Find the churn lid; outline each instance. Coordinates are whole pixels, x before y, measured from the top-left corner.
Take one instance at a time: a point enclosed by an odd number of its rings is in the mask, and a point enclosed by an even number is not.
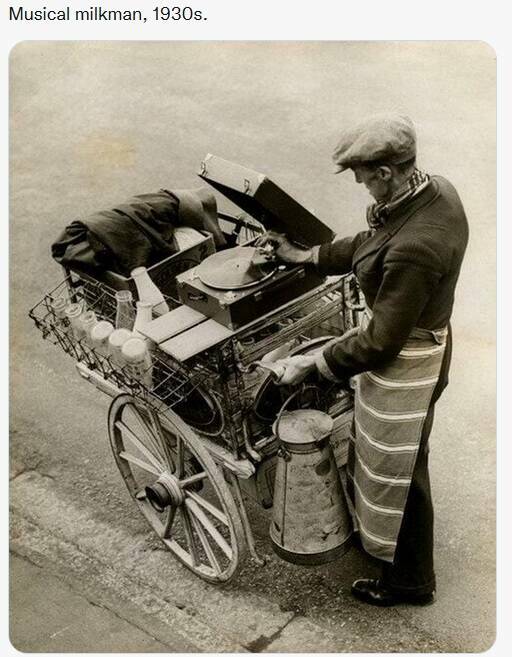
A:
[[[281,441],[289,444],[300,445],[312,444],[317,442],[329,435],[332,431],[334,421],[332,417],[326,413],[313,409],[300,409],[292,411],[285,411],[276,421],[273,426],[274,432]]]

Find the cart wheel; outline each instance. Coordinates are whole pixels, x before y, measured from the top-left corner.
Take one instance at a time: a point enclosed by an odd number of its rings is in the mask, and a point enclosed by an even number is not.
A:
[[[130,493],[138,507],[164,544],[188,568],[203,579],[212,582],[224,582],[230,579],[236,571],[245,546],[242,525],[238,509],[221,471],[195,433],[171,410],[159,414],[143,402],[126,393],[114,399],[109,410],[109,435],[115,459]]]

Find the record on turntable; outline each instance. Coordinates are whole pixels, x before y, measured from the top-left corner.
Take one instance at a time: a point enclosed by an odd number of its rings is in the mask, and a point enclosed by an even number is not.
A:
[[[180,301],[230,329],[235,330],[263,317],[267,313],[322,283],[324,279],[311,268],[306,272],[305,266],[291,266],[277,265],[272,261],[266,262],[260,251],[252,246],[240,246],[220,251],[211,255],[194,268],[180,274],[176,278]]]
[[[259,251],[256,247],[246,246],[240,246],[215,253],[202,262],[195,270],[196,274],[205,285],[218,290],[239,290],[258,285],[276,273],[277,265],[273,261],[263,262],[258,258]]]

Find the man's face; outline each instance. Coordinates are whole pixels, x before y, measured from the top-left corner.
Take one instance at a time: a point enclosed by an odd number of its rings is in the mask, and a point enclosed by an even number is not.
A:
[[[388,201],[392,194],[391,177],[391,171],[386,167],[371,168],[360,165],[355,165],[352,168],[357,183],[363,183],[366,187],[370,195],[377,201]]]

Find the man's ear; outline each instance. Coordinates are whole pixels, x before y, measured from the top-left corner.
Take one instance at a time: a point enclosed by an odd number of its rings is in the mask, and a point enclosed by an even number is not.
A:
[[[377,171],[379,176],[382,180],[387,182],[388,181],[393,177],[393,173],[390,167],[386,165],[382,165],[378,167]]]

